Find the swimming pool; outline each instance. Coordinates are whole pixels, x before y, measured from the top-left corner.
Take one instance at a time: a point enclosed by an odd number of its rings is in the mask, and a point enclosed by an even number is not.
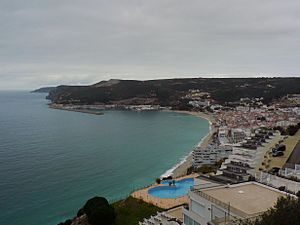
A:
[[[175,186],[169,186],[169,182],[172,182],[172,180],[165,180],[161,183],[165,185],[152,188],[148,190],[148,193],[156,197],[163,198],[175,198],[183,196],[187,194],[190,189],[190,187],[194,185],[194,178],[186,178],[184,179],[175,181]]]

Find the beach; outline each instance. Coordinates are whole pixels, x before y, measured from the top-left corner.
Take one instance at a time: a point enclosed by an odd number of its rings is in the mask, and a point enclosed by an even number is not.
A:
[[[185,176],[187,172],[187,169],[191,167],[192,165],[192,151],[186,156],[185,156],[181,162],[177,164],[172,168],[165,172],[162,176],[163,177],[171,176],[174,178]],[[183,111],[174,111],[180,113],[184,113],[196,116],[205,119],[209,122],[210,126],[210,130],[208,134],[198,143],[199,146],[204,147],[206,147],[212,140],[214,132],[215,134],[216,129],[212,127],[212,124],[215,120],[213,116],[209,114],[201,112]]]

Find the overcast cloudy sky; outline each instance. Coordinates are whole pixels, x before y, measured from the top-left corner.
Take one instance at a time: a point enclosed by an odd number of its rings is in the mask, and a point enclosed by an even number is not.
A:
[[[119,1],[109,0],[0,0],[0,89],[25,89],[48,85],[69,84],[88,84],[98,81],[111,78],[134,79],[151,79],[173,77],[252,76],[300,76],[300,0],[253,0],[249,1],[237,0],[146,0]]]

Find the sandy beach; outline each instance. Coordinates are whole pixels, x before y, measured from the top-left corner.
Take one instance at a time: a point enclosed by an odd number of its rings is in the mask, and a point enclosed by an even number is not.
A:
[[[206,147],[212,140],[213,133],[216,131],[215,128],[212,127],[212,124],[215,120],[213,116],[212,115],[201,112],[181,111],[173,111],[172,109],[173,112],[184,113],[200,117],[207,120],[209,122],[210,126],[210,130],[208,134],[200,141],[200,146],[202,147]],[[186,175],[187,171],[187,169],[191,167],[192,165],[192,150],[186,157],[183,161],[176,165],[175,168],[170,169],[166,174],[169,173],[168,175],[170,175],[175,178],[181,177]]]

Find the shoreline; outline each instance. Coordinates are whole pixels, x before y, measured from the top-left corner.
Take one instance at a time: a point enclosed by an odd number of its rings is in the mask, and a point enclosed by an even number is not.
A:
[[[166,177],[171,176],[174,178],[178,178],[186,175],[187,171],[187,169],[191,167],[192,165],[192,155],[193,149],[192,151],[182,158],[182,160],[164,173],[159,177]],[[212,127],[212,124],[215,120],[213,116],[209,114],[201,112],[190,111],[170,110],[165,110],[171,112],[183,113],[199,117],[208,121],[209,123],[209,131],[206,136],[205,136],[201,139],[197,145],[202,147],[206,147],[212,140],[213,133],[215,132],[215,128]]]
[[[78,108],[66,108],[61,106],[50,104],[47,106],[52,109],[64,110],[67,111],[76,112],[89,114],[96,115],[103,115],[103,113],[102,112],[94,111],[88,109]]]
[[[192,115],[207,120],[209,124],[209,131],[206,136],[200,139],[200,140],[197,145],[197,146],[206,147],[212,140],[212,136],[215,131],[215,130],[212,126],[212,124],[215,120],[215,118],[210,114],[202,112],[191,111],[179,110],[164,109],[158,111],[167,112],[172,112]],[[187,173],[187,169],[191,167],[192,165],[192,156],[193,148],[189,153],[181,157],[179,162],[174,165],[174,166],[167,170],[161,175],[160,174],[160,178],[171,176],[174,178],[178,178],[186,175]],[[48,104],[48,107],[54,109],[69,111],[84,113],[98,115],[103,115],[103,113],[86,109],[74,108],[68,108],[61,106],[63,105],[55,104]]]

